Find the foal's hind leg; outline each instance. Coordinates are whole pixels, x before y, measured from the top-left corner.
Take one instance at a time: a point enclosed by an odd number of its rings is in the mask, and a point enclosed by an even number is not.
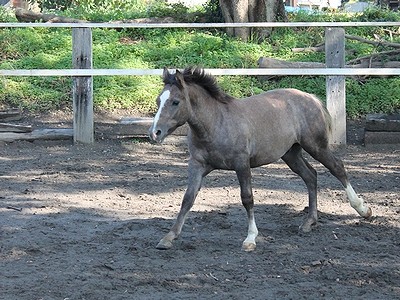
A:
[[[348,198],[351,206],[358,212],[358,214],[365,218],[369,218],[372,214],[372,210],[365,204],[363,199],[357,195],[349,181],[343,162],[338,158],[329,150],[328,146],[324,147],[321,147],[317,149],[308,149],[303,147],[306,151],[325,166],[342,184],[345,189]]]
[[[303,232],[307,232],[311,231],[311,227],[317,223],[318,214],[317,211],[317,174],[314,168],[306,161],[302,155],[302,149],[299,144],[295,144],[282,158],[292,171],[299,175],[303,180],[307,186],[309,198],[309,206],[308,215],[306,219],[300,227]]]

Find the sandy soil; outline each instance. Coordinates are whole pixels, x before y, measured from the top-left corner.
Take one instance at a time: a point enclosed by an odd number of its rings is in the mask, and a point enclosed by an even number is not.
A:
[[[233,172],[215,171],[208,176],[180,237],[171,250],[163,251],[154,249],[160,238],[168,231],[179,208],[186,182],[187,149],[182,138],[171,137],[164,145],[153,145],[139,139],[100,139],[92,146],[74,145],[70,142],[25,142],[3,143],[0,147],[0,299],[249,299],[400,299],[400,149],[367,149],[355,141],[339,154],[345,161],[353,186],[372,208],[374,216],[370,221],[360,218],[348,203],[338,181],[312,159],[319,175],[319,225],[310,234],[298,233],[298,227],[304,218],[307,196],[304,183],[281,162],[253,170],[257,222],[260,232],[256,250],[248,254],[240,249],[247,232],[247,222],[245,212],[240,203],[238,184]]]

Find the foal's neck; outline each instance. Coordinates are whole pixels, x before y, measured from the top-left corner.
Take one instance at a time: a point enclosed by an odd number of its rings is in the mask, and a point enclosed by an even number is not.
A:
[[[191,129],[193,135],[202,140],[212,138],[214,132],[216,127],[219,124],[227,105],[218,101],[208,94],[203,88],[197,86],[192,88],[189,94],[191,105],[191,111],[190,116],[188,122]]]

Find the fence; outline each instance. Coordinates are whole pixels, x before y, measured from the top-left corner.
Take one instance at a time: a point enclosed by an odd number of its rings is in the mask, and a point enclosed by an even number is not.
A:
[[[66,76],[73,77],[73,126],[75,142],[94,143],[93,91],[93,76],[123,76],[162,75],[162,69],[93,69],[92,62],[92,28],[209,28],[262,27],[266,28],[279,27],[325,27],[325,40],[326,68],[316,69],[312,68],[296,69],[206,69],[206,71],[214,75],[277,75],[288,76],[321,75],[326,76],[326,83],[327,107],[332,117],[332,143],[338,145],[346,145],[346,121],[345,76],[364,75],[376,76],[381,75],[400,75],[400,68],[360,68],[356,69],[344,68],[345,58],[345,47],[344,27],[369,26],[388,27],[395,26],[400,26],[400,22],[314,22],[278,23],[265,22],[261,23],[151,23],[143,24],[122,23],[118,24],[108,23],[0,23],[0,28],[48,27],[72,29],[72,69],[0,70],[0,76]]]

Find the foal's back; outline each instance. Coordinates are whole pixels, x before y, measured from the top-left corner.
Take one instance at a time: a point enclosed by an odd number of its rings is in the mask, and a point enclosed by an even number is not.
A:
[[[324,128],[329,122],[326,111],[319,99],[313,95],[301,91],[296,89],[276,89],[238,101],[238,103],[243,110],[247,112],[247,116],[251,119],[257,120],[264,119],[267,123],[266,125],[282,124],[281,127],[290,126],[294,126],[307,127],[311,124],[316,123]]]
[[[254,165],[258,165],[278,159],[295,144],[306,145],[310,143],[317,143],[327,147],[330,122],[330,118],[327,112],[318,98],[310,94],[294,89],[277,89],[241,100],[235,101],[237,107],[245,117],[246,123],[250,130],[252,139],[254,145],[252,151],[255,156]]]

